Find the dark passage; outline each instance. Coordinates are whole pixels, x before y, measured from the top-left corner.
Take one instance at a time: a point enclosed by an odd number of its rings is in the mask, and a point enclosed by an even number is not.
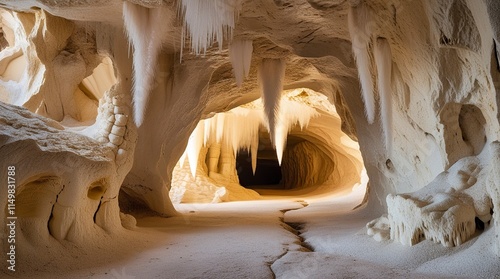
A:
[[[239,179],[241,185],[247,188],[253,189],[260,188],[283,189],[281,184],[282,178],[282,172],[275,154],[262,151],[258,152],[257,166],[255,175],[253,175],[251,163],[251,157],[249,153],[243,151],[239,153],[236,159],[236,166]]]

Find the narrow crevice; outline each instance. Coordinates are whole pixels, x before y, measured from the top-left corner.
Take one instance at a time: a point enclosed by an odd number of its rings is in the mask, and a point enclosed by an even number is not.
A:
[[[267,263],[269,268],[271,271],[272,275],[272,279],[276,279],[276,275],[273,270],[272,267],[273,263],[279,260],[286,255],[289,251],[287,248],[283,253],[278,256],[275,260]]]
[[[304,242],[305,239],[301,236],[303,230],[305,226],[305,223],[301,222],[285,222],[284,220],[284,216],[287,211],[296,210],[298,209],[292,209],[283,211],[283,217],[282,222],[292,229],[290,231],[296,235],[299,238],[300,244],[303,248],[301,251],[308,252],[314,252],[314,249],[308,244]],[[301,208],[305,208],[309,205],[306,201],[300,200],[299,201],[295,201],[299,203],[304,207]]]
[[[286,212],[294,210],[299,210],[304,208],[310,205],[306,201],[300,200],[295,202],[300,203],[303,207],[299,208],[295,208],[287,209],[280,210],[283,214],[279,219],[282,224],[281,225],[284,229],[292,233],[297,237],[298,241],[293,243],[300,245],[302,248],[290,250],[287,246],[286,250],[273,261],[268,263],[270,269],[273,275],[273,278],[277,278],[272,268],[272,265],[283,257],[289,252],[291,251],[310,252],[314,252],[314,249],[308,244],[304,242],[305,239],[301,235],[305,225],[305,223],[299,222],[286,222],[284,220]]]
[[[301,236],[302,232],[302,231],[305,225],[305,223],[291,223],[284,222],[292,229],[292,233],[293,233],[299,238],[300,244],[300,245],[304,248],[299,251],[308,252],[314,252],[314,251],[313,247],[308,244],[309,243],[303,242],[306,240]]]
[[[56,196],[54,203],[52,206],[51,211],[51,213],[48,219],[47,224],[47,228],[50,236],[51,235],[52,235],[50,228],[50,221],[52,220],[53,216],[53,214],[54,208],[58,201],[59,196],[63,191],[65,189],[65,185],[62,185],[62,188]]]
[[[96,218],[102,204],[103,204],[102,197],[101,198],[101,199],[97,208],[94,214],[93,219],[94,223],[96,223]]]

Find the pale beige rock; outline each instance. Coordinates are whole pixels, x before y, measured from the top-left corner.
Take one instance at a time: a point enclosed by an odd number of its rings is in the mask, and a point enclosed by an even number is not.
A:
[[[236,86],[226,45],[210,47],[205,56],[198,57],[186,52],[179,58],[181,27],[172,25],[158,60],[150,63],[158,66],[144,123],[136,133],[130,119],[131,58],[127,53],[127,41],[123,38],[122,1],[114,0],[63,1],[5,0],[2,6],[24,12],[2,11],[6,46],[0,54],[0,97],[2,101],[25,107],[31,111],[62,123],[44,120],[43,132],[49,127],[69,136],[58,141],[45,142],[37,137],[35,142],[22,141],[28,150],[35,149],[45,161],[22,162],[36,173],[42,173],[48,162],[57,160],[34,146],[46,144],[45,148],[68,144],[68,148],[78,149],[72,138],[97,140],[85,148],[111,153],[98,161],[103,170],[91,173],[109,175],[117,168],[122,168],[112,190],[99,208],[95,226],[106,226],[109,215],[113,224],[119,223],[118,206],[111,193],[117,195],[121,177],[127,175],[121,188],[132,198],[143,202],[153,210],[165,216],[176,215],[169,196],[172,178],[177,175],[190,187],[192,181],[183,170],[177,173],[174,169],[199,121],[257,99],[260,95],[257,79],[258,62],[266,58],[287,60],[283,90],[308,88],[324,95],[325,99],[311,101],[313,105],[323,102],[334,105],[339,116],[332,127],[323,121],[311,122],[306,132],[293,131],[309,140],[284,154],[290,158],[308,156],[324,163],[335,156],[344,157],[353,168],[339,168],[336,160],[328,180],[357,180],[364,166],[370,179],[367,208],[372,213],[388,213],[392,238],[412,245],[424,236],[447,245],[458,245],[472,236],[474,218],[490,220],[489,211],[493,209],[493,224],[499,232],[498,172],[497,143],[500,132],[498,105],[499,72],[492,41],[498,41],[498,5],[493,1],[458,0],[454,1],[325,1],[320,0],[244,1],[232,35],[235,40],[253,41],[253,53],[248,77],[240,87]],[[381,117],[375,114],[374,125],[369,125],[364,115],[357,70],[353,59],[351,37],[347,29],[347,9],[362,2],[375,13],[366,24],[369,55],[373,53],[372,45],[379,36],[386,39],[392,54],[393,151],[385,150],[381,128]],[[83,196],[84,190],[61,195],[51,227],[57,237],[83,241],[79,232],[95,225],[81,219],[96,210],[96,201],[79,201],[72,207],[66,208],[75,196]],[[195,188],[190,190],[207,201],[224,200],[225,194],[213,181],[226,179],[232,183],[237,181],[233,151],[223,147],[208,148],[209,164],[194,179],[211,186],[206,195]],[[35,183],[33,189],[44,203],[56,202],[53,194],[61,191],[63,177],[52,177]],[[321,181],[328,177],[304,177],[301,172],[316,170],[314,164],[304,164],[304,169],[293,159],[284,164],[296,174],[287,178],[300,184]],[[152,8],[162,5],[176,13],[173,1],[135,0],[130,2]],[[354,147],[343,149],[339,129],[352,139],[358,140],[363,162]],[[60,156],[73,158],[89,172],[88,161],[82,150]],[[38,118],[20,111],[16,121],[23,124]],[[16,135],[11,122],[3,122],[7,138]],[[41,220],[50,216],[48,209],[41,209],[34,218]],[[42,231],[43,222],[35,221],[27,230]],[[374,60],[369,57],[367,72],[376,75]],[[378,230],[387,229],[384,220],[369,226]],[[77,183],[90,187],[94,181],[84,178]],[[174,199],[181,200],[182,193],[173,195]],[[380,98],[374,83],[375,100]],[[489,147],[492,156],[485,155]]]
[[[487,190],[491,200],[493,208],[500,208],[500,143],[495,141],[492,145],[492,163],[490,167],[491,175],[487,185]],[[496,235],[497,235],[494,248],[497,255],[500,255],[500,239],[498,236],[500,233],[500,212],[497,210],[493,210],[493,219]]]

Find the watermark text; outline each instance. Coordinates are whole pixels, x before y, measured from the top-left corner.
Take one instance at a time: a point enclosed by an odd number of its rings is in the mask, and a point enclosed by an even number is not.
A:
[[[7,171],[7,216],[6,220],[7,232],[7,238],[8,248],[7,257],[8,269],[14,272],[16,265],[16,223],[17,219],[16,214],[16,178],[15,180],[16,171],[15,166],[8,166]]]

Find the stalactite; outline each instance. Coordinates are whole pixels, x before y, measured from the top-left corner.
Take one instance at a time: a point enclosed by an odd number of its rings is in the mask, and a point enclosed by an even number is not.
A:
[[[311,118],[315,117],[319,115],[315,109],[307,105],[298,102],[282,99],[280,103],[280,108],[274,141],[275,143],[276,151],[279,164],[281,165],[284,150],[285,150],[287,139],[289,133],[294,126],[298,124],[302,130],[308,125]]]
[[[252,41],[248,40],[240,41],[242,40],[233,41],[229,47],[229,56],[233,67],[236,83],[239,88],[242,84],[244,79],[248,76],[250,69],[251,62],[253,49]]]
[[[137,126],[140,126],[144,120],[145,112],[147,108],[150,92],[153,88],[157,59],[159,53],[161,48],[163,39],[166,34],[165,26],[169,26],[165,22],[169,22],[169,18],[170,13],[163,8],[154,8],[150,9],[125,1],[123,5],[123,14],[124,24],[130,41],[134,48],[133,55],[134,77],[133,92],[134,114],[134,120]]]
[[[378,90],[380,97],[380,111],[385,138],[385,145],[388,152],[390,154],[392,150],[392,96],[391,85],[392,63],[392,58],[391,49],[388,41],[384,38],[378,38],[375,44],[374,51],[374,56],[377,67],[378,78],[377,82],[378,86]]]
[[[259,69],[259,73],[262,93],[262,99],[264,107],[264,112],[267,119],[267,125],[273,144],[277,144],[274,142],[276,130],[277,116],[279,112],[279,107],[285,72],[285,62],[280,59],[263,59]]]
[[[352,44],[352,48],[356,62],[361,85],[363,99],[365,106],[365,111],[367,119],[370,124],[373,123],[375,115],[375,102],[373,88],[373,81],[370,69],[370,62],[369,47],[371,32],[371,23],[374,23],[370,19],[370,12],[368,7],[363,3],[361,3],[355,7],[350,7],[348,14],[348,26]]]
[[[203,125],[204,127],[203,146],[207,146],[208,143],[211,138],[210,137],[212,134],[213,127],[215,123],[212,123],[215,121],[211,121],[207,119],[208,120],[202,120],[199,122],[203,121],[204,125]]]
[[[257,157],[259,142],[259,136],[260,126],[264,125],[264,118],[261,107],[246,108],[238,107],[224,113],[219,113],[209,119],[201,120],[196,128],[190,136],[187,148],[179,161],[181,167],[187,154],[193,175],[195,175],[198,158],[195,153],[199,153],[202,146],[209,146],[220,145],[227,150],[231,150],[236,158],[238,152],[242,150],[250,152],[252,163],[252,169],[255,175],[257,164]],[[281,99],[280,104],[281,109],[277,118],[277,131],[274,141],[276,144],[277,157],[280,164],[282,159],[289,132],[297,125],[303,130],[309,123],[310,119],[320,115],[315,109],[305,104],[296,101],[285,99]]]
[[[216,125],[216,140],[217,142],[221,142],[222,141],[222,137],[224,132],[224,128],[225,114],[217,114]]]

